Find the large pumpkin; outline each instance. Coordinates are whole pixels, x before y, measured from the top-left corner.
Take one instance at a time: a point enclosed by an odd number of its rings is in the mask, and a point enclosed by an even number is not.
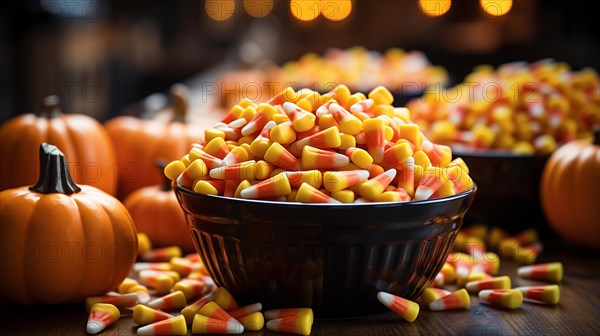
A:
[[[199,140],[203,130],[200,125],[188,124],[184,121],[187,109],[187,89],[181,85],[176,85],[172,90],[174,108],[170,112],[172,116],[170,122],[159,120],[147,120],[126,116],[114,118],[107,123],[106,127],[110,136],[114,140],[118,163],[119,197],[123,199],[132,192],[146,186],[160,184],[162,180],[162,173],[151,168],[158,157],[170,161],[180,158],[188,152],[191,145]]]
[[[52,304],[83,301],[86,297],[101,295],[116,288],[129,272],[137,253],[137,237],[133,222],[125,207],[115,198],[94,187],[82,185],[78,187],[72,180],[64,156],[57,147],[43,143],[40,147],[40,174],[38,183],[31,187],[21,187],[0,192],[0,244],[4,252],[0,264],[0,297],[11,302],[22,304]]]
[[[133,219],[138,231],[146,234],[154,246],[171,246],[176,245],[182,248],[186,252],[194,252],[195,250],[193,242],[191,238],[191,233],[182,210],[171,187],[171,181],[163,175],[163,181],[162,185],[156,185],[142,188],[132,193],[125,199],[124,204],[127,208]],[[164,167],[164,163],[160,163],[158,171],[162,172]]]
[[[35,153],[42,142],[51,142],[63,151],[69,160],[70,169],[76,182],[97,187],[110,194],[116,194],[116,177],[115,154],[110,139],[101,124],[89,116],[78,114],[62,114],[59,107],[59,98],[55,96],[49,96],[44,99],[41,113],[37,115],[33,114],[26,114],[13,118],[0,126],[0,190],[34,184],[39,174],[38,168],[39,164],[37,157],[30,154]]]
[[[570,241],[584,247],[600,249],[600,129],[594,130],[594,138],[578,140],[567,143],[554,152],[545,167],[541,185],[541,198],[546,217],[555,231]]]

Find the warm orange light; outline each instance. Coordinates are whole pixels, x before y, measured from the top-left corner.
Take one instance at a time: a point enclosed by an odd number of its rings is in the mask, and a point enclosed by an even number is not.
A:
[[[480,0],[480,5],[484,12],[490,15],[495,16],[501,16],[507,14],[511,9],[513,4],[513,0]]]
[[[246,12],[252,17],[259,18],[263,17],[267,15],[272,11],[273,7],[273,0],[244,0],[243,5]]]
[[[290,5],[290,10],[293,16],[299,20],[304,21],[311,21],[315,19],[319,16],[321,11],[320,8],[320,4],[318,0],[291,0]]]
[[[432,17],[437,17],[443,15],[449,11],[451,6],[451,0],[419,0],[419,7],[423,14]]]
[[[230,18],[234,14],[235,10],[235,0],[206,0],[205,5],[205,9],[208,16],[217,21],[224,21]]]
[[[352,10],[352,0],[321,0],[321,12],[324,17],[332,21],[339,21],[343,20],[348,17]]]

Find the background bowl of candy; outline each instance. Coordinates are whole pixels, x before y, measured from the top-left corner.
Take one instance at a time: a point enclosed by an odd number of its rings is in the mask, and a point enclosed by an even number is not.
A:
[[[480,190],[466,221],[472,223],[486,223],[504,228],[515,233],[525,227],[533,226],[543,234],[550,233],[540,206],[540,183],[543,170],[550,155],[557,147],[578,138],[591,137],[593,127],[600,124],[600,80],[596,71],[589,68],[573,71],[568,64],[547,59],[532,63],[521,62],[504,64],[496,68],[489,66],[478,66],[467,76],[462,83],[451,88],[428,92],[423,96],[408,103],[412,119],[420,125],[431,141],[450,145],[455,156],[463,158],[470,169],[469,173],[478,183]]]

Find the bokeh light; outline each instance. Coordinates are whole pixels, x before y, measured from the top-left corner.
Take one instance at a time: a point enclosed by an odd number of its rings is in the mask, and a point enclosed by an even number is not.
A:
[[[216,21],[224,21],[230,18],[234,14],[235,10],[235,0],[206,0],[205,4],[205,8],[207,15],[211,18]]]
[[[480,0],[481,7],[485,13],[494,16],[502,16],[508,13],[511,9],[513,4],[513,0]]]
[[[263,17],[267,15],[272,11],[273,7],[273,0],[244,0],[243,5],[246,12],[252,17],[259,18]]]
[[[451,6],[451,0],[419,0],[419,7],[423,14],[432,17],[437,17],[443,15],[449,11]]]
[[[292,15],[296,18],[301,21],[311,21],[315,19],[319,16],[321,12],[320,5],[320,1],[316,0],[292,0],[290,3],[290,10]]]
[[[352,0],[321,0],[321,12],[323,16],[329,20],[334,21],[340,21],[346,19],[350,14],[352,10]]]

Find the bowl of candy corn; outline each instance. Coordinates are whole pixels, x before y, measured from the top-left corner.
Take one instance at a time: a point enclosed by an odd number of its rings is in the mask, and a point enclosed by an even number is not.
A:
[[[376,297],[379,290],[414,299],[433,280],[444,263],[476,193],[476,187],[462,160],[452,160],[451,148],[426,141],[406,109],[392,107],[393,97],[385,87],[378,87],[365,96],[353,95],[347,87],[341,86],[325,94],[305,89],[286,89],[266,103],[257,104],[245,99],[233,107],[220,123],[205,131],[204,140],[193,146],[187,155],[165,166],[165,175],[173,181],[173,188],[187,219],[197,250],[214,281],[227,289],[243,303],[261,302],[266,307],[311,307],[319,317],[348,317],[372,314],[383,310]]]
[[[534,226],[543,233],[550,233],[540,207],[539,188],[543,168],[550,154],[559,146],[577,138],[591,136],[592,127],[600,124],[598,105],[600,101],[600,78],[594,69],[574,71],[566,64],[549,60],[543,60],[535,63],[509,63],[495,69],[489,66],[480,66],[467,76],[462,84],[440,91],[432,91],[408,104],[412,119],[423,128],[425,134],[431,141],[452,146],[454,156],[462,157],[470,169],[469,174],[476,180],[481,191],[467,217],[467,222],[484,222],[518,232],[523,225]]]

